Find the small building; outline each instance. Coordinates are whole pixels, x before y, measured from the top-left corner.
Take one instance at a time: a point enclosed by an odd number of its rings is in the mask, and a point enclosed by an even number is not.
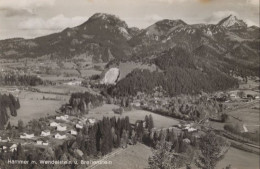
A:
[[[188,138],[184,138],[186,139],[183,139],[183,143],[184,142],[188,144],[192,143],[191,142]]]
[[[80,81],[72,81],[70,82],[64,83],[65,85],[74,86],[79,86],[83,83]]]
[[[38,145],[42,145],[43,143],[43,141],[41,140],[37,140],[36,143]]]
[[[65,116],[58,116],[57,115],[56,120],[64,120],[64,121],[68,120],[69,116],[67,115],[63,115]]]
[[[14,144],[9,148],[12,153],[14,151],[17,150],[17,144]]]
[[[50,125],[51,127],[55,127],[60,126],[60,124],[56,122],[51,122]]]
[[[83,125],[81,124],[76,124],[76,128],[78,129],[82,129],[83,127]]]
[[[43,146],[48,146],[50,144],[47,142],[48,141],[42,143]]]
[[[50,131],[48,130],[43,131],[41,132],[41,136],[45,137],[50,135]]]
[[[23,139],[30,139],[34,137],[34,134],[30,134],[24,133],[21,135],[20,134],[20,138]]]
[[[56,134],[55,134],[54,138],[57,139],[66,139],[68,137],[65,135],[61,135],[58,133]]]
[[[4,143],[9,142],[11,141],[9,137],[5,138],[7,137],[4,138],[0,137],[0,142]]]
[[[67,130],[67,126],[66,126],[61,125],[57,126],[57,131],[66,131]]]
[[[94,119],[90,119],[92,118],[88,119],[88,122],[91,124],[93,124],[97,121]]]
[[[7,151],[7,147],[6,146],[2,146],[2,148],[0,145],[0,151],[3,152],[1,151],[7,152],[6,149]]]
[[[77,131],[73,130],[71,130],[70,133],[71,135],[75,135],[76,136],[77,135]]]

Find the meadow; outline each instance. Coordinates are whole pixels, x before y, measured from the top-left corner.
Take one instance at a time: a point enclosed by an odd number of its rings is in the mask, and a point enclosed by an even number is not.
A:
[[[138,110],[134,109],[130,111],[125,111],[122,115],[116,114],[112,110],[119,107],[115,105],[104,104],[103,106],[96,108],[90,111],[88,115],[85,116],[88,117],[92,117],[100,120],[104,117],[102,116],[109,117],[114,117],[112,116],[119,117],[123,117],[128,116],[130,120],[131,123],[135,123],[138,120],[144,120],[146,115],[148,115],[147,116],[151,114],[153,118],[155,128],[167,128],[180,123],[179,122],[179,121],[175,119],[167,117],[153,113],[148,111],[142,110]]]

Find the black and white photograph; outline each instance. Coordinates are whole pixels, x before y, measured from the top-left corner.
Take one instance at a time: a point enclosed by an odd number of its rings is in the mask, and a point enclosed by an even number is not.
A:
[[[0,0],[0,169],[260,169],[260,51],[259,0]]]

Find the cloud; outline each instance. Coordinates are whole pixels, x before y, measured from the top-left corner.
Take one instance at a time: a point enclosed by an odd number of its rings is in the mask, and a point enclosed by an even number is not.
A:
[[[224,18],[230,16],[228,15],[233,15],[239,17],[239,14],[237,12],[233,11],[216,11],[218,12],[213,12],[211,16],[206,18],[205,21],[208,23],[216,23],[223,19]]]
[[[247,3],[255,6],[259,7],[259,0],[247,0]]]
[[[64,29],[68,27],[71,27],[76,26],[83,23],[85,20],[86,22],[86,17],[78,16],[77,16],[70,18],[64,16],[64,15],[61,14],[46,20],[43,19],[38,17],[34,17],[26,20],[20,23],[18,26],[20,29],[29,30],[53,30],[55,31]]]
[[[34,15],[33,11],[29,12],[27,10],[21,9],[13,9],[4,8],[0,9],[0,10],[3,14],[5,17],[9,17],[20,16],[30,16]]]
[[[144,18],[145,21],[151,23],[153,23],[163,19],[162,17],[156,14],[152,14],[154,15],[146,15]]]
[[[259,22],[257,23],[249,19],[246,19],[245,22],[246,22],[248,26],[259,26]]]
[[[0,10],[4,10],[3,9],[7,10],[7,9],[15,11],[14,10],[20,11],[18,10],[26,10],[28,12],[33,13],[33,9],[43,7],[47,7],[52,6],[54,5],[56,0],[0,0]]]

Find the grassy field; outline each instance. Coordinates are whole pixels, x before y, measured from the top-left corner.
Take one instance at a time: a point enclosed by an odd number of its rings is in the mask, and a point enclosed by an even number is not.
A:
[[[96,169],[142,169],[147,168],[148,164],[148,160],[149,156],[152,156],[152,152],[150,148],[144,145],[139,143],[139,144],[132,146],[129,147],[120,153],[112,157],[107,159],[107,160],[112,161],[112,165],[99,165],[94,168]],[[230,148],[230,149],[223,160],[219,162],[216,168],[217,169],[222,169],[230,164],[232,165],[232,169],[258,169],[259,167],[259,156],[239,150],[232,148]],[[197,169],[197,167],[192,165],[193,169]]]
[[[61,94],[68,94],[76,92],[84,92],[89,91],[89,92],[93,91],[89,89],[81,86],[72,86],[64,84],[60,85],[54,86],[37,86],[33,88],[35,88],[42,92],[58,93]]]
[[[230,164],[232,165],[232,169],[259,169],[259,156],[254,154],[242,151],[234,148],[230,148],[230,149],[223,160],[219,162],[219,163],[216,168],[219,169],[221,169]]]
[[[239,119],[243,121],[239,121],[231,117],[230,118],[231,122],[235,124],[236,123],[238,123],[245,124],[248,129],[251,132],[255,132],[253,131],[259,130],[259,119],[260,115],[259,108],[259,104],[257,101],[256,103],[251,105],[248,107],[243,108],[228,112],[228,115],[239,118]],[[250,104],[249,102],[248,104]]]
[[[33,119],[38,119],[46,116],[55,114],[55,110],[57,110],[61,105],[66,103],[68,101],[69,97],[70,96],[63,96],[51,94],[44,94],[35,92],[23,91],[19,94],[19,98],[21,107],[17,112],[17,116],[15,117],[11,116],[10,119],[10,123],[14,125],[17,125],[18,120],[22,119],[24,123],[26,123]],[[47,100],[42,100],[44,96]]]
[[[125,112],[121,115],[116,114],[111,110],[118,107],[119,106],[106,104],[102,106],[94,109],[90,111],[88,115],[85,116],[89,117],[93,117],[97,119],[101,119],[104,117],[102,116],[109,117],[114,117],[112,116],[119,117],[123,117],[128,116],[130,120],[131,123],[135,123],[138,120],[144,120],[146,115],[148,115],[152,114],[154,122],[155,127],[158,128],[165,128],[169,127],[173,125],[179,124],[179,121],[176,120],[172,118],[167,117],[152,113],[152,112],[141,110],[137,110],[127,111]]]
[[[131,146],[124,150],[119,154],[118,154],[106,160],[112,161],[112,165],[99,165],[94,168],[97,169],[144,169],[148,167],[148,159],[152,154],[151,149],[148,147],[142,144],[138,143],[137,145]]]

